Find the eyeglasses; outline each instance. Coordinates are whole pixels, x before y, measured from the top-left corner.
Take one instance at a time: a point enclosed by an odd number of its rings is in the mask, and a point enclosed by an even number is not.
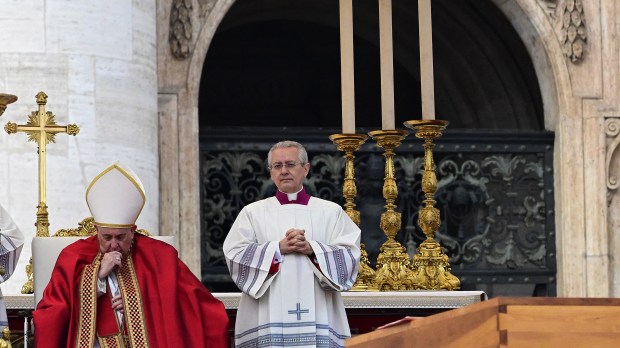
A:
[[[306,163],[298,162],[288,162],[282,163],[278,162],[268,166],[268,169],[272,170],[276,170],[276,171],[280,170],[284,167],[289,170],[290,170],[297,166],[298,165],[302,165],[302,166]]]

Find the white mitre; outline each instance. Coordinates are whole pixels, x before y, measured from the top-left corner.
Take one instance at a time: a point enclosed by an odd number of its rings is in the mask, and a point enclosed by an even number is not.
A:
[[[117,163],[110,166],[104,170],[93,179],[86,191],[86,200],[90,211],[94,220],[95,225],[121,228],[134,226],[137,219],[145,204],[145,194],[143,186],[139,178],[128,168]]]

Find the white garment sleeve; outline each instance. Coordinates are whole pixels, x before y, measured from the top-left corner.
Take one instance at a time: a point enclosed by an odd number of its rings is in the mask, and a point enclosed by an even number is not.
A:
[[[278,241],[276,252],[274,258],[274,262],[275,264],[282,263],[284,260],[284,255],[282,254],[281,253],[279,245],[279,243]]]
[[[25,241],[23,235],[4,208],[0,206],[0,266],[4,267],[5,273],[0,278],[0,282],[6,281],[14,272]]]
[[[258,299],[264,294],[275,277],[275,275],[270,275],[269,271],[279,245],[279,241],[272,241],[261,244],[257,243],[254,231],[246,209],[244,208],[237,217],[223,244],[223,250],[231,276],[240,290],[254,298]]]
[[[360,251],[359,244],[361,235],[360,230],[357,226],[348,216],[343,210],[339,209],[338,217],[334,226],[327,226],[331,229],[326,233],[330,236],[326,242],[310,241],[309,242],[315,254],[320,270],[307,258],[310,265],[322,288],[326,290],[344,291],[348,290],[354,285],[359,269]]]

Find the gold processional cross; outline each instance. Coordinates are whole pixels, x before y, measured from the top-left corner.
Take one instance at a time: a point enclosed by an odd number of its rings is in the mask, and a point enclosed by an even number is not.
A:
[[[48,226],[49,225],[46,201],[46,144],[55,142],[55,137],[57,133],[66,133],[70,135],[77,135],[79,131],[79,127],[73,123],[66,126],[61,126],[56,124],[55,117],[50,111],[44,111],[48,96],[44,92],[40,92],[36,95],[36,99],[38,106],[38,111],[33,111],[28,118],[28,122],[24,125],[18,125],[12,122],[8,122],[5,127],[5,131],[9,134],[20,132],[25,132],[28,136],[28,141],[32,141],[38,143],[39,167],[39,204],[37,207],[37,221],[35,225],[37,228],[36,237],[50,237]]]

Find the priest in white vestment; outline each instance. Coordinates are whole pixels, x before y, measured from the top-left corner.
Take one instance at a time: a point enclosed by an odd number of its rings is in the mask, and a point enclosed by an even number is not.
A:
[[[0,205],[0,283],[8,280],[15,270],[24,242],[24,238],[22,233],[13,221],[9,214]],[[9,326],[6,310],[6,305],[0,290],[0,328]]]
[[[284,141],[274,145],[269,152],[268,161],[271,177],[278,189],[276,196],[249,204],[241,211],[226,238],[223,249],[232,278],[243,292],[236,317],[235,336],[235,347],[344,347],[344,341],[351,335],[340,291],[351,289],[357,276],[360,254],[360,230],[338,204],[307,195],[302,184],[309,171],[310,166],[305,148],[297,142]]]

